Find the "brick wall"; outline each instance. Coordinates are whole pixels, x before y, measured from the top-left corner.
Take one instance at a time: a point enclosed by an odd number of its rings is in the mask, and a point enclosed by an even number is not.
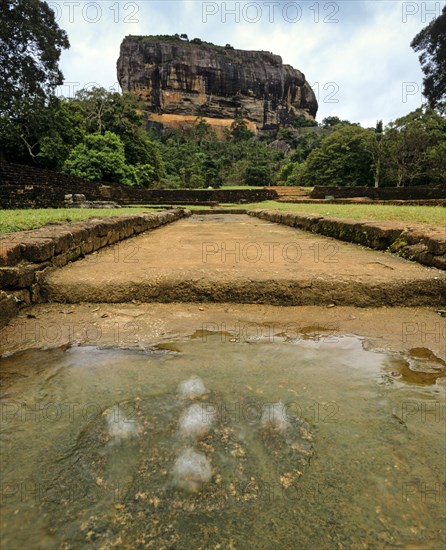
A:
[[[424,265],[446,270],[446,234],[443,227],[432,227],[424,224],[396,222],[372,221],[334,218],[317,214],[309,214],[271,210],[253,210],[247,214],[273,222],[279,223],[303,230],[366,246],[378,250],[388,250],[408,259],[419,262]]]
[[[73,176],[32,167],[0,162],[0,208],[6,209],[23,208],[46,208],[50,207],[59,208],[64,206],[64,195],[69,194],[84,194],[87,200],[111,200],[123,205],[128,204],[187,204],[213,202],[225,203],[258,202],[277,198],[277,194],[274,190],[261,188],[252,190],[248,189],[234,190],[217,189],[213,190],[202,189],[192,190],[162,190],[133,187],[114,183],[94,182]]]
[[[154,213],[143,213],[135,215],[125,216],[91,218],[83,221],[71,223],[61,223],[33,230],[0,235],[0,328],[8,323],[21,307],[43,300],[39,282],[46,270],[61,267],[72,261],[83,257],[102,248],[143,232],[177,220],[191,213],[183,209],[177,209]]]

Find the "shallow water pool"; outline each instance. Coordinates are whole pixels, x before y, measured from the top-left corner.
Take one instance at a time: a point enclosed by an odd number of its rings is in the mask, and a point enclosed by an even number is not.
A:
[[[2,549],[111,548],[296,548],[300,549],[363,548],[441,548],[446,544],[445,364],[421,347],[405,356],[367,350],[360,337],[313,338],[242,341],[224,334],[203,332],[190,338],[140,350],[106,349],[75,347],[21,352],[1,359],[1,507]],[[211,468],[202,479],[179,479],[179,457],[198,456]],[[209,428],[198,433],[183,430],[185,410],[199,404]],[[192,376],[200,377],[207,392],[190,398],[177,392],[179,385]],[[285,416],[286,423],[264,423],[265,415]]]

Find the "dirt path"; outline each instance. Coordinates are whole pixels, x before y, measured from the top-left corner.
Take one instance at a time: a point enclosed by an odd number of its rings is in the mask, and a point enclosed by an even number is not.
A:
[[[379,252],[243,215],[207,215],[188,218],[113,246],[49,274],[43,282],[43,294],[49,301],[73,303],[88,302],[117,303],[136,301],[147,302],[222,302],[259,303],[277,305],[351,305],[363,307],[394,306],[441,306],[446,289],[446,276],[444,272]]]

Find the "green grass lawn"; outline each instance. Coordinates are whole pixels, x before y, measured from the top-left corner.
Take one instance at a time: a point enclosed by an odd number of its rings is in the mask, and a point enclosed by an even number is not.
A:
[[[399,221],[423,223],[428,223],[437,226],[442,226],[446,227],[446,208],[439,206],[406,206],[384,205],[362,204],[341,204],[281,203],[274,201],[265,201],[263,202],[239,205],[225,205],[225,207],[253,209],[267,209],[319,214],[326,216],[341,218],[360,219],[388,221]]]
[[[103,209],[78,209],[74,208],[64,209],[34,209],[12,210],[0,210],[0,232],[4,233],[37,228],[51,222],[55,222],[59,221],[66,222],[73,222],[99,216],[111,216],[133,214],[150,210],[150,207],[135,208]]]
[[[261,186],[237,185],[224,185],[219,189],[226,190],[246,190],[251,189],[258,190],[262,190],[265,188]],[[219,188],[214,188],[217,189]]]
[[[356,219],[426,223],[446,228],[446,209],[439,206],[406,206],[359,204],[305,204],[281,203],[274,201],[265,201],[265,202],[246,204],[223,204],[216,208],[257,209],[269,209],[319,214],[332,217]],[[76,221],[99,216],[108,216],[132,214],[151,210],[150,206],[113,209],[42,209],[0,210],[0,232],[5,233],[36,228],[51,222],[62,221]],[[201,206],[184,206],[192,210],[210,208]]]

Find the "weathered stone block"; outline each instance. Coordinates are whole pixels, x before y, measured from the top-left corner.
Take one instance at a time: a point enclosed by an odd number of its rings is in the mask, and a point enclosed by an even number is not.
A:
[[[15,265],[21,261],[22,255],[22,249],[19,243],[11,240],[5,239],[0,240],[0,266],[11,266]]]
[[[81,223],[83,222],[79,222],[71,225],[69,230],[73,239],[74,245],[78,245],[82,242],[89,240],[90,236],[88,231],[86,227]]]
[[[446,270],[446,256],[445,254],[437,256],[433,256],[431,265],[437,268],[442,270]]]
[[[19,307],[14,297],[4,292],[0,291],[0,328],[1,328],[7,325],[11,319],[17,315]]]
[[[30,290],[26,289],[17,289],[19,290],[15,290],[9,291],[11,296],[13,296],[16,302],[18,303],[19,307],[23,307],[25,305],[30,305],[31,303],[31,295]]]
[[[43,262],[50,259],[54,256],[55,244],[53,240],[38,237],[35,239],[31,239],[22,241],[21,245],[22,249],[22,256],[23,258],[32,262]]]
[[[16,267],[0,268],[0,288],[10,287],[11,288],[25,288],[34,283],[36,274],[39,271],[50,265],[49,261],[41,264],[21,265]]]

